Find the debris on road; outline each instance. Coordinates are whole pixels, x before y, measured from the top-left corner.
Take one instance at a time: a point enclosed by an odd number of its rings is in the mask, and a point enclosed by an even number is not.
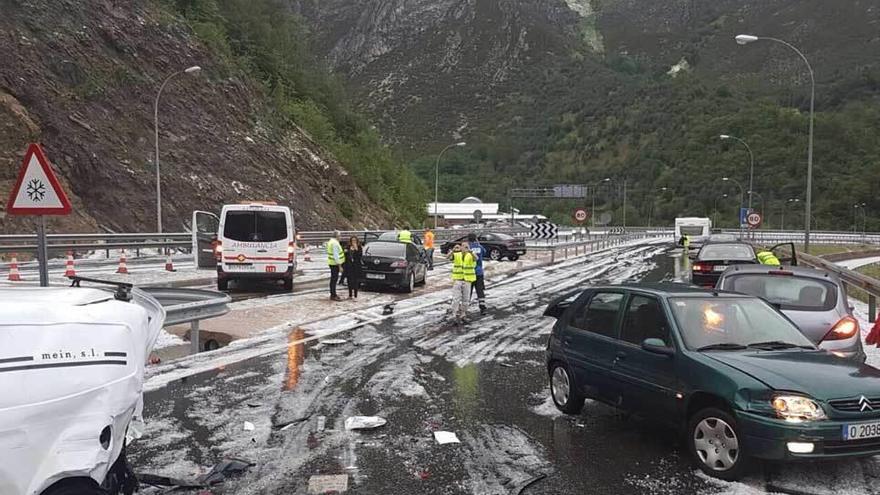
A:
[[[545,474],[541,474],[525,482],[511,493],[514,495],[522,495],[528,487],[546,478],[548,476]]]
[[[280,431],[285,431],[291,427],[297,424],[301,423],[310,419],[310,415],[305,417],[303,417],[290,421],[282,422],[274,425],[273,428]]]
[[[210,471],[194,480],[185,480],[169,477],[144,473],[136,473],[137,480],[144,485],[172,487],[172,489],[184,488],[188,489],[205,488],[219,484],[224,483],[229,476],[240,474],[249,468],[256,465],[250,461],[234,458],[225,458],[213,466]]]
[[[434,437],[438,444],[442,445],[452,443],[460,443],[460,441],[454,432],[440,431],[434,431]]]
[[[253,431],[255,430],[255,426],[253,423],[246,421],[245,421],[243,425],[243,430],[246,431]]]
[[[384,425],[388,422],[383,418],[376,416],[353,416],[345,419],[345,426],[346,430],[367,429],[373,429]]]
[[[317,429],[316,427],[317,432],[323,432],[326,426],[326,417],[324,416],[319,416],[317,419]]]
[[[310,477],[308,491],[309,495],[318,495],[334,493],[342,493],[348,490],[348,474],[340,475],[315,475]]]
[[[348,340],[344,339],[336,339],[330,338],[332,339],[327,339],[319,340],[319,343],[325,345],[339,345],[344,344],[348,342]]]

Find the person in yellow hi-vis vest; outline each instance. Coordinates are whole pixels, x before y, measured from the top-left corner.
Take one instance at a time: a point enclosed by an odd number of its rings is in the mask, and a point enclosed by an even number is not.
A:
[[[341,301],[342,299],[337,295],[336,291],[339,274],[345,262],[345,253],[339,241],[340,232],[335,230],[333,235],[328,241],[326,246],[328,258],[328,265],[331,271],[330,282],[330,299],[334,301]]]
[[[759,262],[764,265],[773,266],[781,266],[780,260],[770,251],[766,250],[761,250],[763,251],[758,252],[756,256]]]
[[[467,310],[469,303],[471,290],[471,286],[476,280],[476,268],[477,264],[476,259],[470,250],[469,246],[466,242],[459,245],[455,245],[447,258],[451,260],[453,265],[452,273],[453,287],[451,312],[455,322],[457,325],[467,321]]]

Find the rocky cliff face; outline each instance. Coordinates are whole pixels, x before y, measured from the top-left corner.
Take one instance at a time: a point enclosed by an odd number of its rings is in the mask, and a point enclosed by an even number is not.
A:
[[[301,131],[279,134],[265,125],[266,99],[252,82],[225,71],[178,20],[151,2],[140,0],[0,0],[0,195],[6,201],[28,141],[41,141],[74,203],[76,215],[53,221],[53,230],[93,231],[99,228],[120,231],[155,230],[155,169],[153,153],[153,100],[164,77],[189,66],[200,65],[204,69],[198,76],[180,75],[168,84],[160,102],[160,133],[164,220],[166,231],[182,231],[195,208],[216,212],[223,203],[247,200],[271,200],[292,206],[299,229],[324,229],[342,226],[360,227],[387,224],[388,215],[370,202],[335,159]],[[31,220],[3,216],[4,205],[0,207],[0,233],[27,231]],[[357,219],[346,219],[335,204],[343,196],[356,206]]]
[[[800,60],[780,46],[754,46],[737,48],[732,37],[744,31],[783,38],[801,46],[816,66],[819,84],[844,88],[877,67],[875,55],[880,49],[880,5],[875,1],[830,2],[821,0],[740,1],[652,0],[289,0],[295,10],[306,18],[316,33],[316,50],[344,74],[385,133],[395,137],[398,145],[416,153],[425,146],[432,147],[471,132],[492,132],[495,127],[510,124],[502,120],[537,114],[548,120],[585,104],[600,107],[605,98],[628,83],[616,75],[640,72],[657,78],[669,72],[698,71],[702,76],[727,80],[739,87],[772,86],[772,91],[789,93],[792,104],[801,100],[808,78]]]
[[[537,85],[546,70],[551,70],[559,57],[566,57],[576,42],[581,17],[562,0],[523,1],[519,0],[291,0],[295,10],[309,20],[316,33],[316,45],[337,71],[346,75],[363,104],[379,122],[384,132],[401,144],[413,150],[458,138],[474,129],[493,126],[497,107],[527,86]]]

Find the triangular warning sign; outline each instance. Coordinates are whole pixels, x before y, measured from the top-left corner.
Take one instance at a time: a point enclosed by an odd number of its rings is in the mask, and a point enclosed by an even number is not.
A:
[[[17,181],[8,199],[6,213],[13,215],[68,215],[71,211],[71,206],[40,145],[30,144],[22,164]]]

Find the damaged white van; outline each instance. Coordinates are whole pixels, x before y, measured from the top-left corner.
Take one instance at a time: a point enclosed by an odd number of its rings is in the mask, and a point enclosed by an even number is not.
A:
[[[153,297],[129,286],[121,286],[115,289],[78,288],[20,288],[0,289],[0,448],[0,495],[107,495],[130,494],[136,487],[136,480],[126,460],[126,443],[138,436],[143,400],[144,365],[164,323],[165,311]]]

